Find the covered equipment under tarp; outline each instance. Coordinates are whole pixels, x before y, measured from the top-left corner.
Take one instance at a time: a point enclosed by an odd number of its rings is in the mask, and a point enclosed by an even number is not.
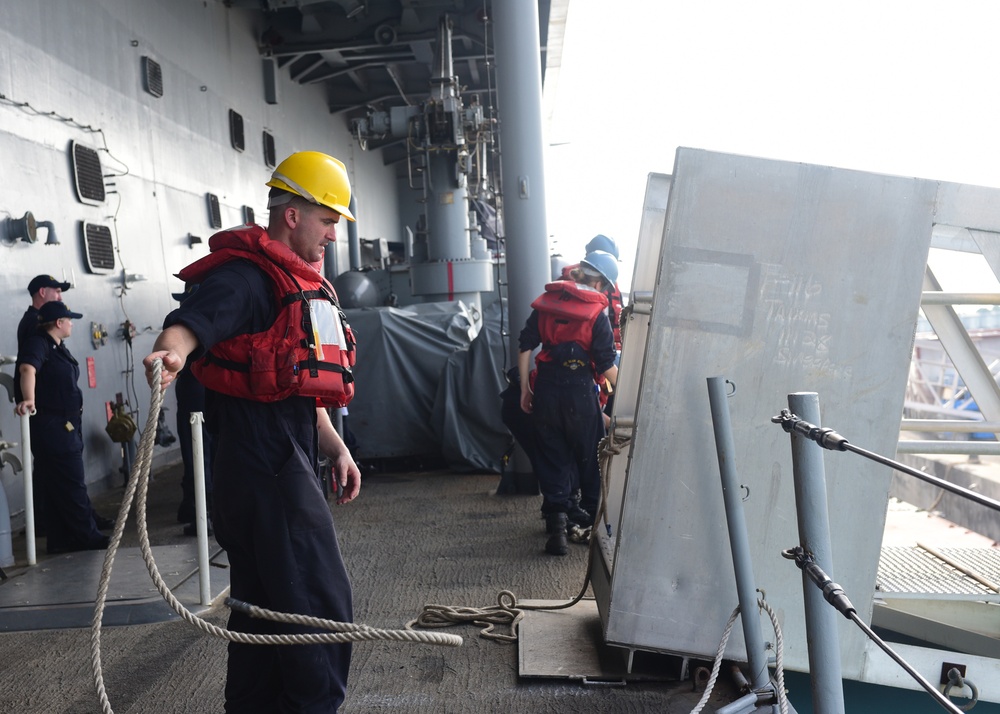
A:
[[[354,369],[357,393],[349,408],[351,430],[356,438],[359,460],[421,456],[443,457],[454,471],[499,471],[501,459],[510,439],[499,417],[499,392],[504,388],[503,365],[504,347],[499,333],[500,311],[497,305],[487,308],[482,330],[476,335],[473,321],[464,302],[425,303],[401,308],[365,308],[345,311],[358,340],[359,359]]]
[[[453,471],[483,471],[500,472],[502,455],[509,449],[512,438],[500,418],[500,392],[508,386],[504,374],[505,342],[501,334],[501,315],[499,303],[494,303],[484,311],[484,326],[476,338],[467,348],[456,351],[449,356],[439,383],[432,416],[432,425],[438,437],[442,455]]]

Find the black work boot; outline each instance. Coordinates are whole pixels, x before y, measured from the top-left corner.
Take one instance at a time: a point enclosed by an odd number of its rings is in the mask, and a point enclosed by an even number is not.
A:
[[[567,513],[567,517],[570,525],[575,525],[583,528],[587,528],[593,525],[593,518],[590,512],[576,504],[573,504]]]
[[[546,520],[547,532],[550,536],[546,543],[545,548],[546,553],[553,555],[565,555],[568,549],[567,538],[567,517],[566,513],[555,513],[547,515]]]

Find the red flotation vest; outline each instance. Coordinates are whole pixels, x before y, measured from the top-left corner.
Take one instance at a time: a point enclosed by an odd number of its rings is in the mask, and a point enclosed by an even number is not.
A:
[[[352,368],[356,358],[356,341],[332,287],[314,267],[301,259],[287,245],[269,238],[263,228],[254,224],[216,233],[209,241],[210,254],[186,267],[177,276],[187,283],[199,283],[215,268],[233,259],[246,259],[261,268],[271,280],[279,309],[274,324],[266,331],[236,336],[215,345],[192,365],[192,373],[208,388],[231,396],[264,402],[278,401],[295,395],[314,397],[324,406],[347,406],[354,394]]]
[[[623,308],[623,296],[616,282],[607,292],[608,302],[611,308],[609,312],[609,318],[613,332],[615,349],[620,351],[622,346],[621,327],[621,315]],[[574,269],[579,267],[579,264],[563,267],[561,275],[561,280],[571,281],[570,272]]]
[[[588,362],[578,359],[580,367],[587,367],[599,383],[604,380],[603,375],[596,375],[593,361],[589,359],[594,321],[608,305],[606,295],[570,281],[559,280],[546,284],[544,293],[530,305],[538,312],[538,327],[543,346],[536,358],[536,363],[553,362],[563,358],[553,355],[557,347],[575,343],[585,352]],[[572,364],[563,365],[574,369]]]

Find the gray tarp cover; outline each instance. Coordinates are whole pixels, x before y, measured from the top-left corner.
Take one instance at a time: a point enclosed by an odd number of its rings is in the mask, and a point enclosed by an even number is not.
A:
[[[402,308],[364,308],[344,311],[358,339],[358,362],[355,366],[356,395],[349,407],[349,425],[357,440],[360,460],[406,456],[443,456],[452,470],[500,472],[500,461],[512,439],[500,420],[500,393],[506,385],[503,373],[506,347],[500,335],[500,309],[497,303],[486,310],[483,327],[475,339],[468,309],[462,302],[421,304]]]

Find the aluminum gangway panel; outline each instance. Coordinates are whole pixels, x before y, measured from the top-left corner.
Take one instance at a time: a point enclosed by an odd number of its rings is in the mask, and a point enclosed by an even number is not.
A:
[[[638,251],[633,294],[640,298],[626,328],[615,408],[616,435],[632,439],[609,466],[608,525],[596,528],[600,549],[590,572],[607,642],[627,647],[711,659],[737,599],[705,379],[724,375],[737,386],[730,403],[756,582],[781,617],[787,668],[807,670],[801,574],[780,552],[798,544],[789,437],[769,419],[786,405],[789,392],[818,392],[825,423],[879,453],[895,454],[916,321],[931,238],[936,223],[992,232],[1000,229],[1000,191],[960,185],[682,148],[678,150],[672,177],[651,174],[640,235],[656,235],[657,259]],[[826,458],[835,579],[845,588],[864,619],[870,621],[891,472],[886,467],[838,453]],[[869,650],[860,632],[844,619],[840,626],[843,676],[859,679]],[[727,652],[729,658],[746,660],[742,633],[735,627]]]

